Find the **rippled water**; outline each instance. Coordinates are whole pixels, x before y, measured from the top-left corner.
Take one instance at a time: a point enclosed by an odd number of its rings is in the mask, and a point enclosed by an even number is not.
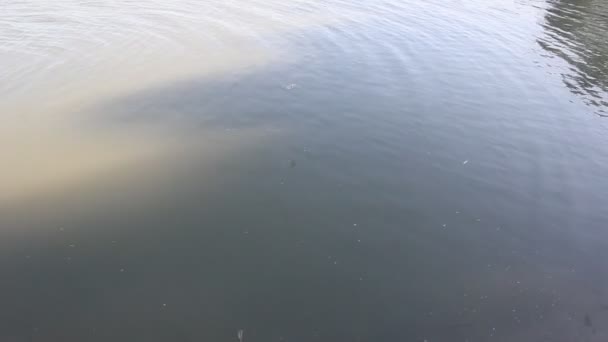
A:
[[[606,32],[608,32],[608,4],[601,1],[555,1],[549,3],[542,26],[545,30],[545,35],[538,39],[539,45],[548,52],[542,56],[550,58],[558,58],[568,63],[558,69],[565,84],[574,93],[581,96],[584,102],[589,105],[597,107],[596,114],[607,117],[608,97],[608,43],[606,39]],[[553,63],[549,62],[550,67],[554,67]]]
[[[436,341],[604,341],[608,336],[608,221],[607,140],[608,124],[608,6],[601,0],[555,1],[271,1],[7,1],[0,3],[0,201],[1,341]]]

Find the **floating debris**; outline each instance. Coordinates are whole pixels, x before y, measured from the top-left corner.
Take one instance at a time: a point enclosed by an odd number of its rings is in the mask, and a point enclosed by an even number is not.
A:
[[[356,228],[357,224],[358,223],[353,223],[353,227],[354,225]]]
[[[443,224],[442,227],[445,228],[447,227],[447,224]]]
[[[584,319],[584,325],[587,327],[591,327],[593,326],[592,323],[591,317],[587,314],[585,314]]]
[[[70,243],[69,247],[73,248],[77,246],[75,244],[71,244]]]
[[[244,333],[243,329],[239,329],[237,332],[237,337],[239,341],[239,342],[243,342],[243,337]]]
[[[126,269],[122,268],[121,267],[120,272],[124,272],[125,270]]]
[[[462,164],[465,165],[470,161],[466,160],[465,161],[464,160]]]
[[[289,84],[284,87],[286,88],[284,89],[291,90],[297,87],[297,84],[293,83],[291,84]]]

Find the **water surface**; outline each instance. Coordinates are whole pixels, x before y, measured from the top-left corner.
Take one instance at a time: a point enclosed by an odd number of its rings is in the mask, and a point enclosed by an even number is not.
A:
[[[607,140],[608,124],[608,8],[602,0],[556,1],[245,1],[8,1],[0,5],[0,243],[1,296],[0,341],[238,341],[237,332],[243,329],[243,341],[604,341],[608,336],[608,221]]]

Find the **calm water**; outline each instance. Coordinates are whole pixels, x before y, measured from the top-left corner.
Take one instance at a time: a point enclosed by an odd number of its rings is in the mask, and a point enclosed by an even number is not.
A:
[[[606,341],[608,337],[608,23],[608,4],[602,0],[541,1],[417,0],[322,1],[318,0],[194,1],[83,1],[3,0],[0,9],[0,341],[238,341],[237,332],[243,329],[243,341]]]

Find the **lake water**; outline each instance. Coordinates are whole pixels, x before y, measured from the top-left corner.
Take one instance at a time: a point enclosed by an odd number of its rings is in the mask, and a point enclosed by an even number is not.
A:
[[[604,0],[378,0],[132,1],[3,0],[0,7],[0,338],[1,342],[38,341],[237,341],[240,329],[244,342],[335,341],[604,341],[608,340],[608,5]]]

